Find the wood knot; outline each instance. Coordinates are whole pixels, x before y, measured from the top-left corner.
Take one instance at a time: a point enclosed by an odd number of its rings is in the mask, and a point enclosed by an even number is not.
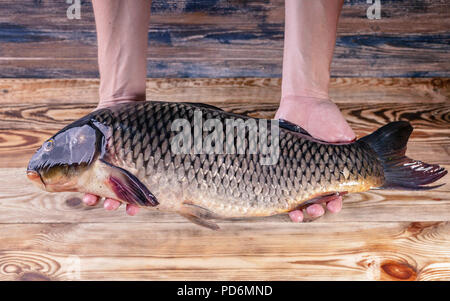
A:
[[[432,227],[438,224],[439,223],[433,222],[411,222],[405,230],[413,235],[418,235],[422,233],[422,231],[426,229],[427,228]]]
[[[21,275],[18,280],[21,281],[51,281],[51,278],[43,274],[38,273],[34,272],[26,272]]]
[[[434,88],[439,88],[439,89],[443,88],[444,84],[443,80],[439,78],[433,78],[431,82]]]
[[[22,273],[22,269],[19,265],[15,264],[9,264],[9,263],[1,266],[0,271],[3,274],[20,274]]]
[[[394,280],[409,281],[414,280],[417,278],[417,274],[414,268],[409,265],[405,263],[400,263],[392,261],[388,261],[381,264],[382,279],[387,280]]]
[[[68,199],[65,201],[67,206],[70,207],[75,207],[79,206],[82,202],[82,200],[81,199],[77,197],[73,197],[73,198]]]

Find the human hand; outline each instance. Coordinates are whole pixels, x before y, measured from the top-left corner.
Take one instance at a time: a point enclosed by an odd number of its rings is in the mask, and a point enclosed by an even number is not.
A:
[[[329,142],[350,142],[355,139],[355,135],[353,131],[346,121],[339,109],[331,100],[322,98],[295,96],[289,96],[282,98],[278,111],[275,116],[276,119],[283,119],[299,125],[307,131],[314,137]],[[327,196],[325,208],[330,212],[337,213],[342,209],[342,195]],[[312,218],[317,218],[321,216],[325,213],[325,209],[323,205],[319,204],[311,204],[305,210],[306,214]],[[294,210],[288,213],[293,222],[302,222],[305,218],[303,210]]]

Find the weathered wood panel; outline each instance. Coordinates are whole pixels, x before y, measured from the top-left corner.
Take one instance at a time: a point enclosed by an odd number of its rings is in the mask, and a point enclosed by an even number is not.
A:
[[[148,77],[279,77],[281,73],[284,23],[284,0],[261,1],[189,0],[154,1],[152,8],[153,13],[149,30]],[[414,1],[382,1],[381,20],[370,20],[365,16],[368,5],[365,0],[345,2],[339,25],[335,56],[332,68],[332,76],[350,76],[387,77],[391,76],[414,77],[449,76],[450,46],[448,29],[450,25],[450,4],[445,1],[430,0]],[[0,77],[30,77],[47,78],[70,77],[97,77],[96,50],[96,36],[91,1],[82,2],[81,20],[69,20],[66,16],[67,3],[59,1],[21,1],[3,0],[0,12]]]
[[[76,279],[91,280],[164,280],[168,279],[187,280],[339,280],[347,279],[366,280],[450,280],[450,224],[440,222],[418,223],[357,223],[345,222],[337,227],[324,223],[301,224],[256,224],[236,223],[226,225],[222,231],[213,231],[190,225],[143,223],[137,227],[124,223],[3,225],[0,229],[0,280],[72,280]]]

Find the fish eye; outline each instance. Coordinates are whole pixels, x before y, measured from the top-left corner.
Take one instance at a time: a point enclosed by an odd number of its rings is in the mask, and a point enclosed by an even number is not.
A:
[[[54,142],[53,139],[49,139],[51,140],[46,141],[43,146],[44,151],[46,151],[47,152],[52,150],[54,146]]]

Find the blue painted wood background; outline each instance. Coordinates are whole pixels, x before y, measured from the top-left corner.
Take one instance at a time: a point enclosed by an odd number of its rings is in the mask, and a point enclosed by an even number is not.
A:
[[[284,0],[167,0],[153,0],[151,23],[149,27],[148,77],[280,77],[282,60],[284,21]],[[345,1],[339,24],[338,36],[332,68],[332,77],[450,77],[450,1],[441,0],[391,1],[381,0],[381,20],[369,20],[365,12],[370,5],[366,0]],[[91,1],[81,1],[81,19],[68,20],[66,13],[69,4],[59,0],[0,0],[0,78],[55,78],[98,77],[95,25]]]

